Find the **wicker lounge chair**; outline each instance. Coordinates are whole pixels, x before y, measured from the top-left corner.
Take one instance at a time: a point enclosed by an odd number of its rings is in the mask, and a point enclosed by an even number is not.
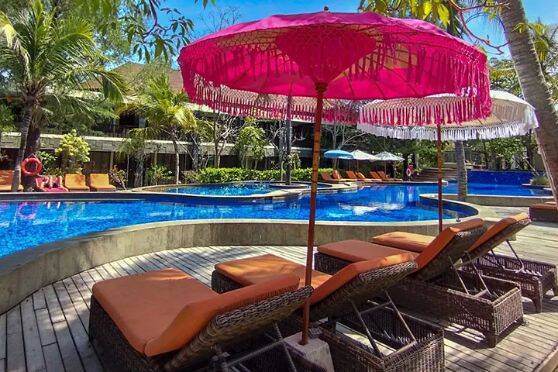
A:
[[[532,260],[522,259],[518,256],[510,241],[512,236],[530,224],[530,219],[524,212],[516,215],[505,218],[490,226],[487,230],[468,250],[464,259],[467,264],[462,267],[472,272],[476,270],[485,275],[520,283],[522,295],[532,300],[537,312],[542,311],[542,302],[544,294],[552,289],[555,295],[558,294],[558,290],[556,282],[556,265]],[[401,232],[393,232],[373,237],[372,242],[379,244],[421,253],[434,238],[430,236]],[[494,253],[493,249],[505,242],[514,256],[508,256]]]
[[[418,270],[395,286],[390,292],[395,302],[414,311],[462,325],[479,331],[483,333],[489,346],[495,346],[502,334],[509,330],[512,325],[523,321],[523,313],[520,290],[518,284],[500,279],[481,276],[476,273],[456,270],[456,265],[467,250],[485,231],[482,220],[474,219],[446,229],[428,245],[417,257]],[[384,250],[386,246],[374,243],[349,241],[321,245],[316,254],[316,268],[324,272],[334,273],[349,264],[367,259],[376,250]]]
[[[7,192],[11,191],[12,183],[14,172],[13,170],[0,170],[0,192]],[[18,191],[23,191],[23,189],[22,185],[18,185]]]
[[[541,203],[530,206],[529,211],[530,218],[534,221],[545,222],[558,222],[558,209],[555,202],[548,202],[544,203]]]
[[[384,294],[386,290],[417,268],[413,260],[414,254],[387,248],[372,260],[352,264],[332,276],[318,271],[312,272],[312,284],[314,291],[310,298],[310,319],[314,326],[320,325],[322,339],[328,342],[336,370],[396,370],[407,371],[426,370],[430,371],[444,370],[443,337],[441,329],[401,314],[386,293],[387,302],[371,306],[369,299]],[[217,264],[212,275],[212,288],[218,292],[224,292],[247,285],[251,285],[285,273],[296,275],[304,282],[305,267],[289,260],[269,254]],[[371,348],[335,330],[337,321],[365,334],[370,342]],[[300,314],[295,314],[281,327],[290,334],[300,330],[301,320]],[[381,341],[399,350],[387,356],[383,356],[376,341]]]
[[[374,183],[378,183],[382,182],[382,180],[378,178],[367,178],[363,173],[359,172],[355,172],[356,175],[359,180],[362,180],[368,182]]]
[[[377,175],[384,181],[396,182],[400,182],[403,180],[398,178],[393,178],[389,176],[383,171],[376,171]]]
[[[66,174],[64,177],[64,185],[70,192],[75,191],[73,192],[86,191],[90,191],[90,189],[86,184],[86,179],[85,175],[79,174]]]
[[[346,171],[346,177],[352,181],[353,182],[361,182],[366,184],[377,183],[377,181],[369,178],[365,178],[362,174],[363,173],[352,171]],[[360,173],[362,177],[362,178],[357,174]]]
[[[288,316],[308,298],[312,291],[309,286],[298,289],[299,277],[286,275],[278,276],[272,280],[225,294],[219,294],[192,277],[176,269],[166,269],[104,281],[94,285],[90,312],[89,336],[106,370],[125,371],[166,371],[195,370],[205,368],[226,370],[262,358],[265,351],[273,349],[281,352],[286,360],[285,369],[294,366],[276,323]],[[246,345],[252,337],[269,329],[275,330],[275,335],[257,350],[252,350],[239,357],[234,353],[236,345]],[[233,356],[227,359],[227,353]]]
[[[94,191],[115,191],[116,187],[110,183],[108,174],[93,174],[93,173],[89,175],[89,185],[91,190]]]

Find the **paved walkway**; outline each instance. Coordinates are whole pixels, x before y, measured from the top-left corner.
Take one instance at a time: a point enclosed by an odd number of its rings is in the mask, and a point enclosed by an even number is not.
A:
[[[88,340],[89,303],[93,284],[102,280],[167,267],[176,267],[189,273],[208,284],[213,266],[216,262],[269,252],[302,262],[305,249],[301,247],[201,247],[166,251],[119,260],[81,273],[43,288],[26,299],[7,313],[0,315],[0,371],[101,371],[102,367]],[[474,332],[447,325],[445,352],[447,369],[454,371],[533,371],[556,362],[551,356],[558,351],[558,296],[544,301],[544,311],[540,314],[534,314],[532,305],[526,301],[524,306],[527,324],[517,328],[493,349],[486,348],[480,341],[479,335]],[[521,255],[550,262],[558,263],[558,225],[532,225],[519,234],[515,245]]]

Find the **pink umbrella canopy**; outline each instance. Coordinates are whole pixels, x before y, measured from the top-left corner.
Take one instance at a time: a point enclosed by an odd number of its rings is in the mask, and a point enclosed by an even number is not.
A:
[[[362,100],[419,97],[443,93],[455,94],[459,98],[420,109],[429,120],[434,113],[440,122],[450,115],[455,123],[490,115],[489,80],[485,54],[461,40],[451,36],[432,24],[418,20],[390,18],[373,13],[333,13],[325,12],[294,15],[277,15],[253,22],[242,23],[204,37],[183,48],[179,59],[186,91],[192,101],[240,115],[250,115],[257,109],[264,111],[285,111],[286,100],[263,100],[261,94],[272,94],[297,97],[316,97],[316,83],[327,84],[324,99]],[[316,105],[314,98],[295,104],[295,110],[313,116]],[[328,119],[326,109],[324,119]]]
[[[395,122],[399,121],[398,115],[412,115],[418,119],[422,116],[441,124],[450,118],[454,121],[467,121],[489,116],[491,107],[487,60],[485,55],[474,47],[446,33],[432,24],[418,20],[390,18],[373,13],[333,13],[325,11],[317,13],[271,16],[258,21],[238,24],[202,38],[182,49],[179,59],[185,90],[192,102],[203,104],[224,112],[242,116],[279,117],[289,109],[293,109],[296,115],[314,118],[313,158],[305,284],[311,283],[316,201],[322,120],[345,122],[358,119],[351,110],[344,113],[337,107],[345,105],[330,104],[330,100],[343,100],[355,103],[365,100],[423,97],[438,94],[452,94],[459,99],[438,102],[428,107],[422,106],[395,113],[391,116]],[[309,301],[304,307],[303,345],[307,342],[309,318]]]

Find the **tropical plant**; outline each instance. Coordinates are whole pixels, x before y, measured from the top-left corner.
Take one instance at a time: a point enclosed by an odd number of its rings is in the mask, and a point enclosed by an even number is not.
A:
[[[60,143],[53,153],[60,158],[61,166],[62,173],[81,173],[83,164],[90,161],[90,146],[84,139],[77,134],[76,130],[72,130],[70,133],[63,135]]]
[[[194,178],[196,182],[205,183],[218,183],[244,181],[249,180],[272,181],[279,181],[281,176],[279,169],[265,170],[260,170],[240,168],[218,168],[208,167],[199,171]],[[299,168],[297,169],[293,169],[292,173],[293,181],[311,181],[312,168]],[[319,169],[319,172],[331,172],[332,168]]]
[[[6,105],[0,104],[0,161],[2,158],[1,150],[2,138],[3,133],[11,131],[15,129],[14,122],[14,116],[10,108]]]
[[[147,169],[146,174],[149,185],[154,185],[165,184],[172,181],[173,177],[172,173],[166,166],[162,165],[154,165]]]
[[[534,186],[544,186],[548,187],[549,185],[549,181],[547,177],[545,176],[536,176],[530,180],[530,184]]]
[[[264,149],[267,142],[265,136],[265,132],[261,127],[256,126],[255,119],[251,118],[246,118],[245,123],[240,130],[234,146],[233,151],[238,154],[242,167],[249,168],[249,162],[250,160],[254,161],[253,168],[257,168],[257,162],[264,158]]]
[[[125,106],[125,110],[131,110],[135,112],[146,119],[149,127],[153,133],[162,134],[168,136],[171,140],[173,144],[175,155],[175,170],[174,175],[175,183],[179,184],[180,178],[180,154],[179,143],[181,136],[187,133],[195,131],[197,122],[191,110],[187,108],[186,103],[188,102],[187,97],[184,93],[173,91],[170,86],[169,79],[167,74],[161,74],[149,79],[146,84],[145,88],[141,89],[139,94],[133,99],[131,103]]]
[[[43,165],[43,174],[52,175],[62,175],[63,171],[60,168],[60,158],[53,153],[45,151],[38,151],[36,155],[41,161]]]
[[[124,83],[116,73],[104,71],[93,37],[93,28],[86,20],[76,17],[62,18],[57,16],[57,8],[46,9],[40,0],[33,0],[28,8],[9,18],[5,13],[0,13],[0,65],[17,89],[16,93],[22,107],[21,139],[15,165],[12,190],[16,191],[20,181],[20,169],[28,144],[28,136],[31,135],[31,146],[35,148],[40,135],[40,128],[52,111],[52,106],[71,107],[77,111],[87,112],[91,107],[80,92],[83,82],[95,80],[102,84],[104,97],[114,101],[121,101],[123,97]]]
[[[127,138],[122,142],[117,151],[120,156],[126,156],[131,157],[135,160],[136,164],[134,175],[133,186],[136,187],[141,187],[143,183],[144,164],[147,156],[146,148],[147,142],[151,135],[149,129],[145,128],[137,128],[130,131]]]

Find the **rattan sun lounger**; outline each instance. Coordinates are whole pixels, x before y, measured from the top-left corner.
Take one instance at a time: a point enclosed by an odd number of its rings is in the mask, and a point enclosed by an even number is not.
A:
[[[471,271],[477,270],[485,275],[520,283],[522,295],[532,300],[537,312],[542,311],[542,302],[544,294],[551,290],[558,294],[556,279],[556,266],[552,264],[538,261],[523,259],[518,256],[510,241],[514,235],[530,224],[530,219],[525,212],[505,218],[490,226],[487,230],[471,247],[464,258],[465,264],[462,268]],[[402,232],[392,232],[371,238],[374,243],[380,244],[416,252],[422,251],[434,238],[429,236]],[[493,253],[493,249],[505,242],[514,256],[510,256]]]
[[[89,175],[89,185],[92,191],[115,191],[116,187],[110,183],[108,174],[95,174],[93,173]]]
[[[192,277],[176,269],[167,269],[104,281],[94,285],[90,311],[89,337],[99,356],[105,370],[116,371],[192,371],[201,368],[213,370],[226,370],[246,364],[254,364],[259,360],[266,362],[270,357],[266,352],[271,350],[283,356],[281,366],[286,370],[294,370],[294,365],[276,323],[287,317],[312,294],[312,287],[299,287],[299,278],[291,275],[278,276],[272,280],[220,295]],[[258,349],[239,354],[235,352],[237,345],[255,347],[253,337],[269,329],[273,330],[275,334],[262,337],[265,342],[257,345]],[[304,370],[319,370],[305,365]]]
[[[359,371],[382,370],[419,371],[440,371],[444,369],[443,333],[441,329],[400,313],[387,294],[387,302],[370,304],[375,296],[384,294],[386,290],[417,268],[412,254],[399,252],[390,256],[388,247],[384,256],[351,265],[332,276],[313,270],[312,279],[313,293],[310,299],[310,319],[314,326],[319,325],[321,330],[321,338],[329,344],[335,368],[340,371],[349,370]],[[299,276],[302,284],[304,280],[305,267],[289,260],[272,255],[265,255],[256,257],[231,261],[216,265],[212,278],[212,288],[218,292],[223,292],[261,281],[285,273],[293,274]],[[336,331],[337,321],[366,335],[370,343],[370,347]],[[287,334],[299,331],[301,324],[301,315],[297,313],[281,324]],[[382,354],[378,346],[378,341],[400,350],[386,356]]]
[[[427,249],[418,254],[416,260],[419,268],[415,273],[404,279],[389,291],[395,303],[416,312],[462,325],[482,332],[491,347],[495,346],[499,339],[512,325],[522,322],[523,314],[519,285],[509,281],[477,275],[470,272],[458,271],[455,266],[466,251],[485,231],[482,220],[477,219],[446,229],[429,244]],[[350,263],[366,259],[377,250],[384,250],[386,246],[373,243],[354,241],[345,241],[319,246],[316,255],[316,269],[333,274]]]

